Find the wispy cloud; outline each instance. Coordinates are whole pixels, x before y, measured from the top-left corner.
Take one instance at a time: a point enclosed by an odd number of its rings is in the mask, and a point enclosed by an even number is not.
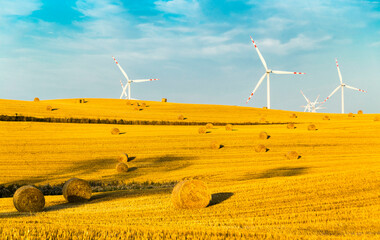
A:
[[[197,0],[174,0],[164,1],[160,0],[155,2],[156,8],[160,11],[167,13],[181,15],[191,18],[194,18],[199,16],[200,12],[200,6]]]
[[[5,1],[1,1],[0,13],[0,17],[3,16],[25,16],[29,15],[34,11],[39,10],[42,6],[42,2],[39,0],[3,0]]]

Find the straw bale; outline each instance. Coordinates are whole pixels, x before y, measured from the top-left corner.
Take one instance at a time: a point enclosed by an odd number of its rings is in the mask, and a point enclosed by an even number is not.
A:
[[[47,111],[52,111],[52,108],[49,104],[46,108]]]
[[[294,123],[288,123],[287,126],[288,129],[295,129],[295,127]]]
[[[349,117],[354,117],[354,114],[353,113],[349,113],[348,116]]]
[[[260,118],[259,122],[262,123],[266,123],[267,122],[265,118],[263,117],[261,118]]]
[[[357,114],[363,114],[363,111],[362,110],[358,110]]]
[[[226,130],[228,131],[232,131],[233,129],[233,125],[231,124],[227,124],[225,127]]]
[[[262,144],[260,144],[256,146],[255,149],[256,152],[266,152],[267,150],[266,146]]]
[[[287,152],[285,156],[286,156],[286,158],[290,160],[297,159],[300,157],[298,153],[295,151],[291,151]]]
[[[206,132],[206,127],[201,127],[198,129],[198,133],[201,134],[205,134]]]
[[[263,131],[259,133],[259,138],[262,139],[268,139],[269,137],[269,135],[264,131]]]
[[[214,140],[216,141],[212,141],[210,147],[213,149],[220,149],[221,147],[221,145],[218,141]]]
[[[111,130],[111,134],[114,135],[119,135],[120,134],[120,130],[118,128],[114,128]]]
[[[64,198],[69,202],[79,202],[83,201],[88,200],[91,198],[92,191],[91,187],[88,182],[82,179],[74,178],[70,178],[64,185],[62,190]]]
[[[167,102],[167,98],[162,98],[161,102],[162,101],[163,102]]]
[[[308,130],[311,131],[313,131],[317,130],[316,125],[315,124],[311,124],[308,126]]]
[[[207,129],[212,129],[213,128],[213,124],[211,123],[207,123],[206,126]]]
[[[122,162],[121,162],[117,164],[116,167],[117,172],[127,172],[128,170],[128,165],[126,163]]]
[[[34,100],[34,102],[39,102],[41,100],[37,97],[35,97]]]
[[[326,115],[321,119],[326,120],[330,120],[330,117],[327,115]]]
[[[178,117],[178,120],[184,120],[185,118],[181,113]]]
[[[127,163],[129,159],[128,154],[127,153],[124,153],[120,154],[117,160],[119,161],[117,162],[123,162]]]
[[[45,204],[45,199],[43,193],[38,189],[33,186],[29,185],[26,185],[16,190],[16,191],[13,197],[13,202],[16,209],[20,212],[36,212],[40,211],[44,208]]]
[[[194,209],[203,208],[207,207],[211,199],[211,194],[207,186],[203,181],[199,180],[191,179],[193,180],[185,180],[180,182],[174,187],[171,198],[173,204],[175,208],[184,209]]]
[[[290,118],[297,118],[297,115],[294,113],[293,112],[290,116]]]

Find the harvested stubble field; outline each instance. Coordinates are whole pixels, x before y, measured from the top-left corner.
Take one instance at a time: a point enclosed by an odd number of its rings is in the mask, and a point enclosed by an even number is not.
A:
[[[264,117],[269,125],[234,126],[232,131],[226,131],[225,127],[216,125],[205,134],[198,134],[199,126],[168,126],[19,122],[0,122],[0,185],[19,184],[60,184],[73,177],[96,181],[128,183],[135,182],[154,182],[151,186],[135,189],[95,193],[87,203],[67,203],[62,196],[45,196],[46,204],[42,213],[18,213],[14,207],[12,198],[0,198],[0,239],[36,238],[85,239],[190,239],[258,238],[279,239],[337,239],[380,238],[380,122],[372,120],[379,115],[369,114],[354,115],[353,119],[344,114],[329,114],[330,121],[323,121],[324,114],[312,113],[297,113],[297,118],[289,118],[291,112],[241,107],[148,102],[143,111],[136,112],[122,100],[100,99],[86,99],[87,103],[78,105],[74,99],[35,102],[0,100],[0,114],[45,117],[73,117],[176,121],[179,114],[186,116],[186,121],[203,122],[257,122]],[[211,204],[206,208],[191,210],[178,210],[173,207],[171,201],[172,186],[165,183],[189,178],[200,179],[207,183],[212,195]],[[114,169],[121,153],[129,154],[128,173],[119,173]],[[302,157],[295,160],[286,160],[285,153],[295,151]],[[270,151],[256,154],[254,147],[263,143]],[[219,149],[210,149],[211,141],[216,141],[223,146]],[[257,137],[263,130],[271,137],[264,140]],[[119,128],[120,135],[113,135],[109,132],[115,127]],[[311,123],[319,127],[317,131],[307,131]],[[297,129],[287,129],[287,122],[294,122]],[[47,113],[46,105],[51,105],[55,110]],[[284,124],[269,124],[273,122]]]

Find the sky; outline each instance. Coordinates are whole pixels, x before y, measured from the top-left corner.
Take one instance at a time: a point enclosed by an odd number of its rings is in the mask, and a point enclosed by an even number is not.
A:
[[[294,111],[303,111],[302,107],[306,102],[300,92],[302,90],[308,98],[323,100],[340,84],[334,58],[338,59],[344,84],[369,91],[368,94],[345,88],[345,112],[355,112],[360,109],[367,113],[380,113],[380,1],[340,0],[333,1],[311,0],[217,0],[67,0],[63,1],[49,0],[0,0],[0,99],[33,100],[34,96],[43,99],[90,98],[119,98],[122,91],[119,80],[126,81],[111,56],[114,56],[127,73],[130,79],[159,78],[159,81],[132,84],[132,98],[159,101],[165,97],[171,102],[205,104],[232,105],[252,107],[266,107],[266,82],[262,83],[247,105],[246,101],[265,70],[249,36],[254,39],[270,69],[289,71],[305,72],[305,75],[271,75],[271,108]],[[325,103],[322,112],[337,113],[341,111],[341,95],[340,90]]]

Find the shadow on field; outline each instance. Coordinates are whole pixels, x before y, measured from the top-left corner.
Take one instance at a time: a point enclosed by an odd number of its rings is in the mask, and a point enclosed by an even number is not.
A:
[[[308,167],[298,167],[294,168],[290,167],[282,167],[278,168],[270,169],[258,174],[248,174],[243,178],[240,180],[260,179],[266,178],[281,177],[286,177],[295,176],[303,174],[305,174]]]
[[[7,218],[13,218],[24,217],[35,216],[36,214],[37,213],[21,212],[17,212],[16,210],[12,212],[8,212],[0,213],[0,219]]]
[[[228,199],[234,195],[234,193],[230,192],[220,192],[222,193],[218,193],[212,194],[212,198],[208,206],[207,207],[213,206],[221,203]]]
[[[164,188],[160,189],[148,189],[140,190],[142,189],[126,190],[121,190],[109,192],[105,192],[93,195],[89,201],[87,201],[76,203],[69,203],[67,202],[56,205],[51,206],[44,208],[43,212],[47,212],[56,211],[64,209],[74,208],[83,205],[95,204],[110,201],[117,199],[124,199],[135,198],[135,197],[152,195],[161,194],[170,194],[172,190],[172,188]],[[0,217],[1,219],[1,214]]]

